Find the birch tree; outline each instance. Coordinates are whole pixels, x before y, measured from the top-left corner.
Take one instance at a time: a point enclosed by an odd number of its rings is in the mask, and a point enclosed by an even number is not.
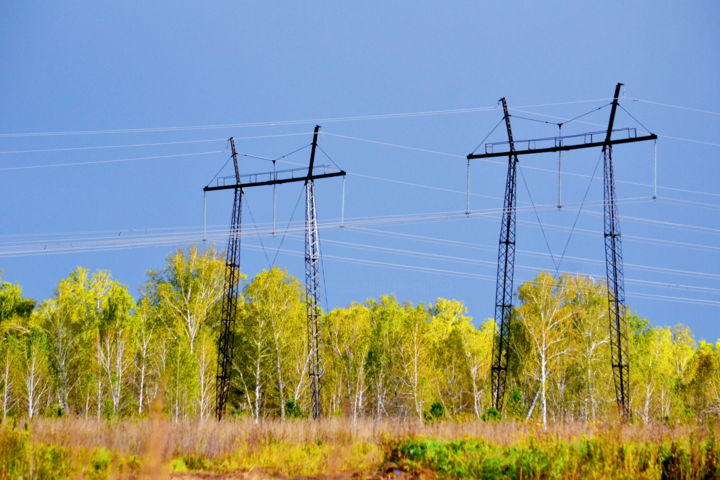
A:
[[[577,413],[581,419],[597,419],[601,411],[601,403],[612,394],[612,379],[610,366],[609,334],[607,319],[607,291],[604,286],[587,277],[577,276],[566,276],[568,301],[572,308],[571,331],[571,343],[576,351],[572,361],[572,368],[567,372],[570,376],[577,402]]]
[[[187,342],[190,353],[194,352],[196,339],[202,326],[212,322],[211,312],[224,292],[224,262],[214,249],[201,250],[195,245],[185,251],[178,250],[167,258],[165,270],[158,272],[149,271],[150,281],[147,288],[150,295],[154,296],[154,304],[161,308],[167,321],[168,327]]]
[[[274,397],[272,404],[277,410],[281,418],[285,418],[287,401],[299,402],[299,396],[306,381],[307,367],[305,306],[303,300],[303,291],[299,281],[289,275],[287,271],[275,267],[259,273],[244,289],[245,302],[242,327],[239,334],[245,345],[244,352],[246,360],[252,363],[254,369],[250,377],[254,386],[254,415],[257,420],[260,413],[260,405],[263,401],[264,392],[272,390]]]
[[[24,298],[20,285],[0,281],[0,360],[0,391],[2,406],[2,422],[5,423],[8,415],[13,407],[17,404],[19,396],[19,386],[15,379],[17,375],[17,367],[21,361],[20,352],[20,338],[22,334],[22,326],[27,324],[35,304],[35,300]]]
[[[517,319],[529,339],[530,350],[524,360],[534,372],[534,378],[539,384],[539,389],[542,421],[543,425],[547,425],[547,400],[550,381],[557,372],[558,364],[572,351],[569,345],[570,329],[570,320],[574,311],[572,307],[566,305],[568,278],[563,276],[558,282],[548,273],[541,273],[531,282],[524,283],[519,289],[518,294],[521,304],[516,310]]]
[[[138,304],[135,314],[135,330],[132,339],[134,343],[133,349],[135,353],[135,383],[138,415],[143,415],[146,407],[152,400],[153,395],[147,393],[152,391],[163,371],[160,365],[160,352],[162,347],[161,343],[163,340],[159,326],[156,311],[150,304],[148,298],[144,296]]]
[[[495,325],[495,321],[491,319],[486,321],[477,330],[472,324],[466,324],[462,327],[463,331],[464,349],[471,382],[473,412],[476,418],[479,418],[484,410],[483,403],[488,391],[487,387],[491,364],[491,358]]]
[[[118,414],[121,408],[123,390],[128,382],[128,371],[133,364],[132,339],[135,335],[132,312],[134,306],[134,302],[127,289],[118,282],[110,279],[109,275],[99,273],[93,276],[93,281],[97,296],[97,307],[96,311],[97,321],[96,349],[99,363],[105,376],[111,401],[113,414]]]
[[[367,402],[367,393],[368,387],[366,369],[366,363],[370,345],[370,333],[372,328],[369,309],[363,305],[355,303],[348,307],[334,310],[323,318],[324,357],[333,359],[327,363],[326,384],[333,391],[336,398],[344,397],[344,402],[338,401],[343,404],[345,413],[354,421],[364,415]]]
[[[32,325],[27,328],[22,337],[21,344],[21,357],[22,383],[24,396],[25,410],[27,417],[31,419],[38,415],[40,404],[49,390],[49,385],[47,376],[46,349],[46,337],[43,331],[34,325]]]
[[[149,280],[145,288],[146,296],[166,328],[170,379],[168,387],[172,403],[172,410],[174,418],[191,413],[207,403],[208,393],[208,365],[212,360],[210,351],[196,352],[198,341],[204,330],[216,327],[220,300],[224,292],[224,262],[219,253],[212,248],[201,250],[195,245],[185,250],[178,250],[168,257],[164,270],[149,272]],[[202,394],[206,396],[200,401],[197,396]],[[199,364],[201,359],[203,363],[202,369]]]

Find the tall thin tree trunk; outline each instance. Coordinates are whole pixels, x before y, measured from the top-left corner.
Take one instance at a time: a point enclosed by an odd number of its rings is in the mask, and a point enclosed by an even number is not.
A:
[[[5,368],[3,376],[3,425],[6,421],[9,406],[10,387],[11,388],[9,377],[9,356],[6,355]]]
[[[480,418],[480,393],[478,385],[478,371],[479,367],[477,365],[473,365],[471,369],[471,375],[473,391],[473,408],[476,418]]]
[[[256,350],[257,355],[255,361],[255,400],[254,415],[255,423],[259,423],[260,405],[260,400],[262,392],[261,383],[261,342],[257,340],[256,345],[257,349]]]
[[[546,360],[546,352],[542,351],[541,354],[541,397],[542,419],[543,427],[547,426],[547,409],[546,386],[547,381]]]
[[[138,398],[139,396],[138,407],[138,414],[142,416],[143,410],[144,397],[145,379],[145,374],[146,366],[145,359],[143,353],[143,358],[140,369],[140,378],[139,393]]]
[[[285,409],[284,384],[282,373],[282,368],[281,355],[278,335],[276,333],[275,338],[276,362],[276,373],[278,385],[278,391],[280,407],[281,414],[281,418],[284,419],[286,414]]]

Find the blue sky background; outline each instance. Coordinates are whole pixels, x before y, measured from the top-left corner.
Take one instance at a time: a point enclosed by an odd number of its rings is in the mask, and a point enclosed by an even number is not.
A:
[[[273,158],[308,143],[316,118],[475,108],[470,112],[322,123],[321,145],[347,172],[346,229],[335,227],[341,208],[341,181],[318,181],[317,192],[329,306],[337,306],[387,293],[415,302],[443,297],[464,300],[474,319],[493,315],[495,262],[505,169],[502,162],[474,162],[471,173],[472,209],[485,212],[465,218],[465,156],[501,118],[498,110],[477,111],[506,96],[514,115],[550,120],[572,117],[608,102],[616,82],[625,82],[623,105],[658,136],[658,200],[652,202],[652,144],[634,144],[615,148],[629,305],[656,324],[686,323],[702,338],[720,338],[720,190],[717,186],[720,118],[718,6],[716,2],[524,2],[513,5],[455,1],[277,2],[42,2],[9,0],[0,4],[0,268],[6,281],[19,282],[31,297],[44,298],[78,265],[111,271],[137,294],[150,268],[160,268],[171,248],[202,240],[202,188],[227,159],[226,137],[237,136],[239,151]],[[598,159],[597,151],[566,153],[564,183],[565,208],[557,211],[556,155],[539,155],[522,159],[522,170],[554,255],[562,251]],[[604,275],[602,228],[602,168],[596,174],[560,270]],[[553,267],[525,186],[520,180],[516,284]],[[251,275],[266,267],[274,255],[282,235],[245,237],[242,268]],[[272,218],[270,189],[248,191],[244,228],[266,230]],[[275,262],[302,279],[302,233],[291,230]],[[231,194],[219,192],[207,196],[210,231],[228,224]],[[302,185],[278,188],[278,231],[290,221]],[[515,138],[555,135],[557,127],[514,117]],[[609,115],[606,108],[564,128],[568,134],[602,129]],[[224,125],[308,119],[295,124],[147,131],[159,127]],[[269,170],[269,163],[242,157],[243,172]],[[439,152],[428,153],[330,135],[349,136]],[[640,128],[622,110],[615,125]],[[45,165],[131,159],[139,160],[59,167]],[[307,149],[285,160],[306,164]],[[96,133],[116,129],[141,129],[135,132]],[[490,140],[505,140],[501,127]],[[292,219],[303,220],[302,203]],[[286,134],[302,135],[265,138],[242,138]],[[139,241],[156,244],[137,249]]]

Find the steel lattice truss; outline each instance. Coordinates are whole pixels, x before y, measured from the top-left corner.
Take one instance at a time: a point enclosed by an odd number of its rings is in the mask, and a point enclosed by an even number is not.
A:
[[[313,418],[318,418],[322,415],[321,402],[321,381],[322,372],[320,354],[320,326],[319,322],[320,312],[320,248],[315,203],[314,181],[310,180],[305,183],[306,195],[306,230],[305,253],[305,275],[307,319],[310,373],[310,388],[312,412]]]
[[[622,246],[616,197],[612,152],[613,145],[658,139],[656,135],[638,136],[635,129],[613,129],[622,84],[618,83],[615,89],[608,126],[603,139],[598,138],[604,132],[590,132],[578,135],[562,136],[520,141],[524,149],[516,150],[510,122],[510,116],[505,98],[501,99],[508,138],[508,142],[487,143],[483,154],[468,154],[467,160],[508,156],[508,162],[503,213],[499,243],[495,304],[495,316],[497,328],[492,355],[492,384],[493,406],[502,411],[507,379],[510,332],[512,317],[514,262],[516,242],[515,228],[516,206],[516,180],[518,156],[523,155],[573,150],[602,146],[604,158],[604,231],[611,354],[617,405],[621,415],[630,419],[629,360],[624,284]],[[496,149],[500,145],[507,145],[507,149]]]
[[[495,317],[498,323],[498,335],[494,337],[493,352],[493,358],[491,370],[493,404],[498,411],[502,410],[508,366],[508,353],[512,310],[516,220],[514,213],[516,206],[516,196],[517,156],[511,153],[508,157],[508,166],[505,191],[502,222],[499,242],[495,305]],[[507,134],[509,139],[510,151],[514,152],[514,144],[506,100],[503,97],[502,101]]]
[[[301,181],[305,183],[306,195],[306,234],[305,277],[308,336],[308,356],[310,376],[311,401],[313,418],[322,416],[321,401],[321,384],[322,370],[320,354],[320,309],[319,305],[320,293],[320,248],[315,198],[314,181],[319,179],[346,176],[345,170],[329,171],[327,165],[315,166],[315,157],[320,127],[315,126],[308,169],[295,169],[240,175],[237,159],[237,154],[233,138],[229,139],[231,146],[235,172],[235,177],[218,177],[215,185],[203,187],[205,192],[230,189],[234,189],[234,198],[227,252],[224,289],[225,293],[222,300],[220,335],[218,341],[218,356],[216,398],[216,417],[222,419],[230,390],[235,327],[239,294],[242,202],[244,188],[276,185]]]
[[[242,203],[243,192],[242,188],[235,188],[225,266],[225,276],[224,283],[225,293],[222,300],[221,315],[220,319],[221,323],[220,335],[218,341],[218,361],[216,379],[216,392],[215,413],[218,420],[222,418],[229,392],[233,354],[235,325],[239,290],[240,270]],[[235,174],[238,184],[240,179],[234,140],[230,139],[235,170]]]

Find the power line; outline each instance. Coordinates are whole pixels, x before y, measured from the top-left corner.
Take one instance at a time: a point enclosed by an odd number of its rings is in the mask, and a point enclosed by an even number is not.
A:
[[[355,115],[298,120],[285,120],[254,122],[218,124],[162,127],[62,131],[0,133],[0,138],[83,135],[117,134],[130,133],[154,133],[178,131],[206,130],[257,127],[271,127],[289,125],[361,121],[434,116],[473,113],[498,110],[497,106],[473,107],[398,113]],[[633,101],[666,107],[720,116],[720,112],[659,102],[632,97],[624,97]],[[598,98],[593,99],[536,104],[520,106],[510,110],[518,110],[522,108],[535,108],[598,102],[610,100],[607,98]],[[562,119],[562,117],[553,117],[557,119]],[[686,141],[693,141],[689,139],[682,139]],[[531,112],[524,113],[535,114]]]
[[[218,142],[226,142],[228,138],[214,138],[212,139],[203,139],[179,141],[132,144],[120,144],[91,146],[69,147],[52,148],[44,149],[35,149],[0,151],[0,154],[46,153],[51,152],[79,151],[88,150],[130,148],[176,145]],[[261,139],[300,136],[305,136],[308,132],[293,133],[266,135],[262,135],[235,137],[235,140],[240,140]]]
[[[486,275],[452,270],[395,263],[393,262],[386,262],[348,257],[329,255],[325,255],[325,257],[334,260],[349,263],[353,263],[370,266],[392,268],[417,272],[429,273],[460,277],[471,279],[479,279],[491,281],[495,280],[495,275]],[[647,298],[678,303],[684,303],[705,305],[712,306],[720,306],[720,301],[692,298],[629,292],[628,291],[626,296],[640,298]],[[297,256],[302,255],[300,251],[283,250],[282,254]],[[247,245],[248,248],[259,249],[259,247],[252,245]],[[536,284],[535,282],[529,281],[524,283]]]
[[[662,134],[657,134],[659,138],[665,138],[680,141],[711,146],[720,147],[720,143],[711,142],[707,141],[694,139],[683,137],[674,136]],[[511,109],[511,110],[533,115],[537,115],[542,117],[558,119],[563,119],[563,117],[548,114],[544,114],[537,112],[523,110],[521,109],[525,107],[520,107]],[[578,123],[583,123],[587,125],[593,126],[597,126],[602,127],[603,125],[598,123],[592,122],[582,121],[578,121]]]
[[[164,227],[166,228],[145,229],[85,231],[33,234],[10,234],[0,235],[0,239],[24,238],[23,242],[15,241],[0,241],[0,247],[4,244],[15,245],[38,243],[52,243],[53,239],[41,238],[44,237],[57,236],[62,241],[69,242],[83,239],[88,240],[98,240],[123,238],[130,238],[134,235],[146,234],[157,231],[164,232],[163,236],[183,234],[199,231],[190,229],[198,227]],[[415,221],[461,217],[466,212],[454,211],[438,211],[430,212],[407,213],[357,217],[348,219],[349,224],[403,223]],[[502,212],[502,208],[492,208],[472,211],[474,215],[488,218]],[[320,225],[324,227],[333,227],[339,225],[338,220],[334,220]],[[548,204],[539,206],[540,209],[552,209],[555,205]],[[87,239],[85,235],[98,234],[103,236]],[[516,208],[516,211],[529,211],[529,207]],[[27,239],[32,236],[41,237],[37,240]],[[299,220],[295,228],[301,228],[302,224]],[[223,226],[220,230],[216,229],[213,231],[223,231],[227,227]],[[269,223],[258,223],[258,225],[272,225]],[[245,232],[254,231],[251,229],[244,229]],[[596,204],[602,204],[602,201],[597,201]],[[650,201],[644,197],[642,201]],[[262,231],[272,231],[267,228]],[[217,226],[210,226],[211,230]],[[74,234],[74,237],[67,237]]]
[[[361,244],[349,242],[333,241],[332,240],[327,243],[332,243],[357,247],[368,249],[373,249],[413,256],[428,257],[444,260],[449,260],[466,264],[484,264],[488,266],[494,266],[494,262],[475,259],[458,257],[422,252]],[[720,291],[720,289],[688,285],[676,284],[665,282],[656,282],[647,280],[629,279],[629,282],[665,288],[674,288],[704,291]],[[145,246],[162,246],[166,243],[143,243],[135,245],[128,244],[118,245],[114,247],[105,247],[98,245],[82,250],[97,252],[97,251],[120,250]],[[540,271],[544,270],[543,268],[519,265],[518,268],[534,271]],[[79,249],[71,247],[63,251],[57,252],[40,252],[43,253],[68,253],[75,252]],[[212,236],[220,240],[226,236],[226,231],[222,236]],[[179,239],[171,239],[172,243]],[[262,245],[257,248],[264,248]],[[280,253],[283,250],[277,249]]]
[[[25,239],[21,241],[5,241],[0,244],[15,247],[33,244],[98,240],[111,240],[131,238],[133,234],[139,235],[140,229],[132,230],[126,231],[115,231],[70,232],[55,234],[35,234],[39,239],[28,239],[33,234],[24,234],[4,235],[0,238],[11,239],[15,237]],[[466,211],[443,211],[439,212],[427,212],[357,217],[346,220],[349,225],[360,225],[423,222],[448,221],[466,217]],[[648,237],[640,237],[629,235],[628,238],[640,240],[644,242],[672,242],[684,247],[700,248],[720,250],[720,247],[700,244],[692,244]],[[494,216],[503,210],[500,208],[477,210],[470,212],[475,216],[485,219],[494,220]],[[164,237],[176,235],[187,235],[189,227],[177,227],[178,233],[173,232],[160,235]],[[667,226],[680,230],[692,229],[697,226],[673,223]],[[323,228],[334,228],[340,225],[339,221],[335,220],[319,224]],[[563,225],[547,224],[549,228],[560,230],[568,230],[571,228]],[[108,234],[98,238],[84,239],[83,234]],[[586,234],[597,235],[598,231],[587,229],[577,229]],[[555,208],[553,204],[539,205],[539,208],[548,210]],[[624,203],[628,203],[632,200],[649,202],[650,200],[644,197],[637,199],[626,199]],[[516,208],[517,211],[529,211],[530,207]],[[41,238],[57,234],[58,239]],[[171,231],[175,228],[165,228],[167,229],[155,229],[160,231]],[[273,231],[268,228],[261,231],[265,233]],[[245,231],[255,234],[255,230],[247,229]],[[534,222],[520,221],[534,226]],[[598,212],[585,210],[585,212],[597,214]],[[631,217],[638,220],[646,220],[639,217]],[[594,204],[602,204],[602,201],[598,201]],[[294,228],[302,228],[299,224]],[[67,235],[75,235],[68,239]],[[155,230],[150,228],[150,233]]]
[[[494,245],[485,245],[468,242],[447,239],[423,235],[403,233],[399,232],[360,227],[349,227],[350,230],[377,236],[385,236],[393,238],[400,238],[436,244],[495,252],[496,248]],[[630,263],[625,263],[625,267],[633,269],[644,270],[660,273],[694,277],[701,277],[716,280],[720,280],[720,274],[716,274],[705,272],[691,271],[687,270]],[[567,259],[576,262],[598,264],[604,264],[604,260],[583,257],[571,256],[566,256]],[[549,253],[522,249],[517,249],[516,252],[523,256],[534,256],[549,257]]]
[[[637,102],[649,104],[666,107],[682,110],[690,111],[694,112],[720,116],[720,112],[701,109],[693,107],[683,106],[655,101],[647,100],[635,97],[625,97],[628,99]]]
[[[450,109],[396,113],[341,116],[296,120],[288,120],[202,125],[138,128],[91,130],[57,131],[35,132],[0,133],[0,138],[83,135],[142,133],[154,133],[182,131],[224,129],[233,128],[268,127],[295,125],[306,125],[324,123],[361,121],[419,117],[473,113],[497,110],[497,106],[482,106]],[[521,106],[523,108],[537,108],[541,107],[590,103],[608,100],[605,98],[593,99],[537,104]]]
[[[165,158],[222,153],[222,151],[140,157],[124,159],[101,160],[97,161],[37,165],[0,168],[0,171],[6,171],[45,168],[52,168],[115,163]],[[324,132],[321,134],[347,139],[407,150],[456,158],[466,158],[463,155],[375,140]],[[466,192],[438,187],[417,184],[356,173],[350,175],[433,189],[466,195]],[[720,193],[708,192],[682,188],[657,185],[658,189],[678,192],[720,197]],[[299,133],[259,136],[237,137],[247,139],[281,137],[303,135]],[[646,183],[623,180],[616,180],[619,183],[650,188],[655,186]],[[555,170],[525,165],[524,169],[556,174]],[[162,143],[124,145],[125,147],[174,144],[187,142],[160,142]],[[123,145],[110,145],[95,147],[76,147],[80,149],[105,148],[121,148]],[[571,172],[564,172],[565,175],[586,178],[591,178],[590,175]],[[486,163],[505,165],[501,161],[486,160]],[[284,156],[276,159],[254,156],[252,157],[266,160],[278,160]],[[198,140],[198,142],[204,142],[216,141],[216,139]],[[485,196],[480,194],[470,193],[474,196]],[[15,153],[12,151],[8,151],[3,153]],[[251,155],[243,153],[244,157]],[[284,162],[290,164],[296,164],[292,162]],[[196,141],[187,141],[191,143]]]
[[[348,263],[352,263],[369,266],[392,268],[410,271],[459,277],[472,279],[495,280],[495,276],[464,272],[452,270],[402,264],[372,260],[360,259],[331,255],[325,255],[325,257],[330,259]],[[692,298],[627,292],[628,297],[642,298],[646,298],[677,303],[693,304],[713,306],[720,306],[719,301]],[[279,252],[285,255],[302,256],[303,252],[298,251],[280,250]],[[256,250],[261,250],[260,245],[245,244],[244,247]],[[130,245],[116,248],[112,248],[112,250],[120,250],[136,248],[139,247]],[[111,249],[98,247],[90,251],[96,252],[109,250]]]
[[[424,153],[440,155],[452,158],[466,159],[466,155],[440,151],[394,143],[352,136],[336,134],[324,131],[323,135],[333,136],[357,141]],[[720,193],[702,191],[658,185],[658,189],[720,197]],[[524,168],[527,170],[539,171],[556,175],[558,171],[550,169],[525,165]],[[616,180],[617,183],[653,188],[654,185],[645,183],[623,180]],[[591,175],[571,172],[563,172],[564,175],[586,178],[591,178]],[[495,164],[506,167],[506,163],[494,160],[484,159],[483,163]],[[561,117],[553,116],[553,118],[563,118]],[[464,195],[467,192],[459,192]],[[600,124],[592,124],[596,126]]]
[[[88,251],[98,249],[119,249],[135,244],[139,246],[149,246],[171,243],[188,243],[199,240],[202,235],[202,231],[199,227],[193,230],[183,227],[180,232],[163,233],[138,237],[130,237],[119,234],[97,238],[84,239],[72,238],[62,238],[56,241],[45,239],[36,241],[12,242],[4,248],[0,248],[0,256],[17,256],[38,253],[46,253],[72,251]],[[377,217],[379,221],[368,220],[354,221],[349,219],[347,229],[378,233],[370,229],[360,227],[357,225],[404,223],[408,216]],[[720,275],[641,265],[630,264],[627,266],[665,273],[674,273],[718,279]],[[483,249],[479,245],[408,234],[392,233],[386,233],[385,235],[417,239],[450,245],[468,246]],[[413,216],[408,219],[412,221],[425,220],[438,221],[453,220],[446,214],[430,215]],[[243,236],[262,235],[271,235],[271,229],[263,229],[259,228],[249,229],[243,232]],[[211,238],[225,238],[228,233],[227,227],[208,230]],[[323,229],[339,227],[339,222],[330,222],[321,225]],[[597,263],[597,260],[578,257],[568,257],[569,259]],[[537,252],[520,250],[521,254],[538,255],[548,255]],[[16,250],[23,245],[39,245],[33,249]],[[293,228],[287,227],[286,232],[301,231],[302,225]],[[456,219],[461,218],[462,212],[456,212]],[[530,222],[534,227],[534,222]]]
[[[35,165],[26,166],[6,167],[0,168],[0,171],[9,171],[33,169],[44,168],[54,168],[103,164],[120,163],[156,159],[178,158],[199,156],[224,153],[223,149],[214,151],[161,155],[128,158],[108,160],[104,160],[84,162],[77,162],[53,164]]]
[[[496,267],[496,261],[493,261],[462,257],[403,249],[378,246],[360,243],[325,239],[324,242],[331,244],[366,250],[370,250],[381,251],[398,255],[402,255],[454,262],[464,264],[479,264],[494,268]],[[640,279],[635,279],[631,278],[626,280],[627,282],[640,284],[644,285],[687,290],[694,290],[704,292],[720,292],[720,288],[705,287],[667,282],[662,282]],[[546,268],[523,265],[516,265],[516,268],[538,272],[546,270]],[[565,271],[564,273],[576,275],[586,274],[581,272]],[[290,237],[297,240],[298,236],[290,235]]]

